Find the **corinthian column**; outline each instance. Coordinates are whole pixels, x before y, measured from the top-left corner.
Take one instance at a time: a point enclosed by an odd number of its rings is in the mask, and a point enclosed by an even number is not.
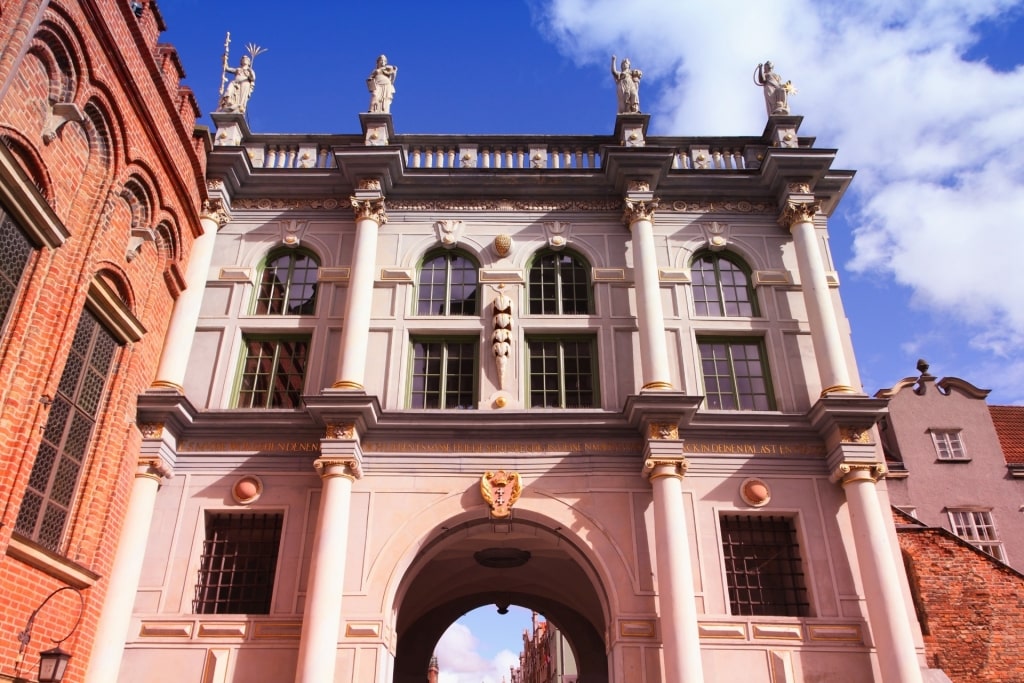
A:
[[[205,201],[200,218],[203,232],[193,243],[185,276],[186,286],[175,302],[160,358],[155,381],[152,386],[172,388],[182,394],[187,363],[200,313],[201,305],[209,270],[212,260],[217,231],[231,219],[219,198]]]
[[[161,458],[144,456],[139,461],[112,567],[108,579],[104,603],[96,629],[93,649],[89,661],[85,683],[107,683],[117,680],[125,643],[128,636],[132,612],[141,576],[144,554],[160,482],[172,473]],[[139,425],[149,432],[146,438],[160,438],[162,430],[160,425]]]
[[[825,266],[818,243],[813,218],[819,209],[819,203],[812,201],[797,201],[789,200],[779,219],[779,223],[791,231],[794,241],[803,294],[810,324],[812,341],[822,389],[821,394],[838,393],[861,393],[852,387],[838,323],[827,280]]]
[[[679,452],[679,442],[675,441],[673,445],[649,443],[644,469],[653,489],[655,543],[657,557],[657,585],[665,669],[663,680],[681,683],[704,683],[693,578],[686,521],[684,512],[682,482],[688,464],[684,456],[659,455],[657,451]],[[652,425],[652,439],[655,433],[666,428],[661,425]],[[674,425],[669,425],[667,435],[677,438]]]
[[[341,338],[341,360],[338,380],[333,384],[333,388],[346,389],[363,389],[376,267],[377,238],[379,228],[387,222],[387,217],[384,198],[380,190],[380,181],[365,178],[356,193],[351,199],[356,221],[355,242],[348,286],[345,316]]]
[[[649,185],[643,181],[632,181],[624,201],[625,207],[623,218],[632,235],[635,287],[637,299],[641,370],[642,374],[642,389],[671,389],[663,310],[659,280],[659,273],[653,233],[654,214],[659,202],[649,190]]]
[[[334,680],[338,641],[340,632],[343,589],[346,562],[350,504],[353,481],[361,477],[361,464],[353,425],[340,426],[328,426],[328,438],[322,442],[322,457],[315,461],[314,465],[322,480],[321,499],[311,558],[311,566],[306,595],[295,683],[324,683]]]

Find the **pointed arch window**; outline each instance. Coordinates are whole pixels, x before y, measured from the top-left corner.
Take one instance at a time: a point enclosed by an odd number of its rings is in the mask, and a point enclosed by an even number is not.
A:
[[[254,308],[254,315],[310,315],[315,312],[319,263],[315,255],[304,249],[286,248],[272,251],[268,256],[261,272]]]
[[[702,251],[695,256],[691,265],[691,275],[695,313],[699,316],[732,317],[751,317],[759,315],[756,298],[751,282],[750,270],[738,257],[724,252]]]
[[[420,269],[417,298],[417,314],[445,316],[474,315],[478,314],[478,264],[462,251],[433,251],[426,255]]]
[[[590,280],[590,268],[588,263],[578,255],[567,251],[557,252],[546,250],[536,254],[529,271],[529,312],[533,315],[554,315],[591,314],[593,310]]]
[[[8,315],[20,285],[20,283],[33,251],[34,247],[20,226],[0,206],[0,332],[4,329]]]

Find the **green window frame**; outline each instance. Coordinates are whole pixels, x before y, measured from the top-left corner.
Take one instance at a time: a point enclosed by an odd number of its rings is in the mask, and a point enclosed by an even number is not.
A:
[[[528,379],[527,391],[530,408],[599,408],[596,338],[592,337],[568,337],[530,336],[526,338]]]
[[[478,276],[479,266],[468,254],[458,250],[434,250],[425,256],[419,270],[416,306],[416,315],[449,316],[466,316],[478,314],[479,288]]]
[[[775,402],[772,390],[763,339],[744,337],[698,337],[698,343],[705,395],[706,407],[713,410],[749,410],[766,411],[775,409]]]
[[[411,339],[410,384],[408,407],[412,409],[475,409],[477,405],[477,378],[479,342],[474,337],[454,338],[415,338]]]
[[[66,524],[104,400],[113,365],[121,344],[93,313],[86,309],[81,314],[60,381],[50,406],[42,438],[15,525],[15,531],[53,552],[59,552]]]
[[[243,356],[235,407],[240,408],[273,409],[302,408],[302,397],[310,344],[308,336],[285,336],[245,335],[243,339]]]
[[[754,317],[759,316],[756,294],[752,286],[750,270],[737,256],[722,252],[714,252],[705,250],[696,254],[691,263],[691,279],[695,314],[699,316],[720,317]]]
[[[571,251],[555,251],[548,249],[539,252],[535,255],[528,272],[529,314],[534,315],[588,315],[593,313],[593,300],[589,265],[585,259]]]
[[[253,315],[311,315],[315,313],[319,264],[317,257],[309,250],[294,248],[275,249],[268,254],[260,273],[259,284],[256,289],[253,306]]]

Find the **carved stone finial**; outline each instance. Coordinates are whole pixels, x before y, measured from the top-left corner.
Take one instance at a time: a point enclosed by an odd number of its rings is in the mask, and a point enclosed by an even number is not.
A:
[[[619,69],[616,68],[616,57],[612,54],[611,65],[611,73],[617,84],[617,97],[618,105],[617,114],[640,113],[639,96],[639,84],[643,73],[638,69],[632,69],[629,58],[623,58]]]
[[[503,258],[509,254],[513,245],[513,241],[510,235],[502,233],[494,237],[493,245],[495,252],[498,256]]]
[[[522,489],[521,476],[516,472],[507,472],[503,469],[495,472],[488,471],[482,476],[480,486],[481,495],[490,508],[492,518],[505,518],[511,516],[511,508],[521,495]]]
[[[360,199],[354,196],[351,199],[351,204],[354,210],[355,218],[357,221],[365,219],[369,219],[374,221],[379,225],[383,225],[387,223],[388,217],[386,211],[385,202],[384,198],[368,199]]]
[[[929,363],[923,358],[917,361],[916,368],[922,376],[927,375],[930,367]]]

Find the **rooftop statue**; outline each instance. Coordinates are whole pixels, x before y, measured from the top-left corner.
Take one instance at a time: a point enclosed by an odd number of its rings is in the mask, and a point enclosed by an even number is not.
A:
[[[230,42],[230,32],[226,38],[223,58],[221,87],[218,111],[224,112],[245,113],[247,105],[255,86],[256,75],[252,65],[256,56],[266,50],[253,44],[247,45],[248,54],[242,56],[238,66],[234,68],[228,66],[228,49]],[[228,74],[233,74],[235,78],[229,83],[227,82]]]
[[[372,113],[390,113],[390,108],[395,92],[394,82],[397,74],[397,66],[388,65],[386,55],[380,55],[377,60],[376,67],[366,80],[368,89],[371,94],[369,110]]]
[[[780,76],[775,72],[771,60],[762,64],[758,64],[753,77],[756,84],[763,87],[765,102],[768,115],[789,115],[788,96],[792,93],[796,94],[796,90],[791,81],[783,82]]]
[[[639,113],[639,82],[643,73],[638,69],[631,69],[629,58],[624,58],[621,63],[621,70],[616,70],[616,56],[612,54],[611,65],[611,72],[617,83],[618,113]]]

